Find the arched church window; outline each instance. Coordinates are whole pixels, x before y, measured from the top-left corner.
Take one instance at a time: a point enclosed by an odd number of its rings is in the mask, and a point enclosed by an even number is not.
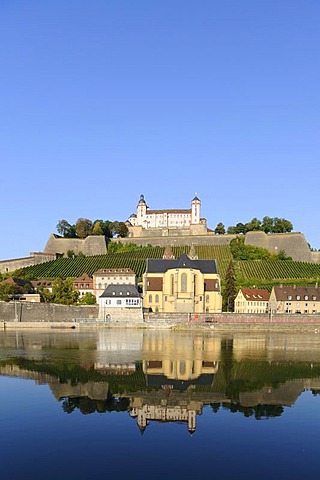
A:
[[[186,273],[182,273],[181,278],[181,292],[187,292],[187,275]]]
[[[175,275],[171,274],[171,280],[170,278],[171,282],[170,280],[171,286],[171,295],[175,294],[174,293],[174,276]]]

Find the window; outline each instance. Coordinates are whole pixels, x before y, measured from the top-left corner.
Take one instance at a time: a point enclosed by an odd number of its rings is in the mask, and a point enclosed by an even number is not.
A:
[[[206,303],[209,303],[210,298],[209,295],[206,295]]]
[[[308,300],[308,295],[305,295],[304,298],[304,300]]]
[[[157,293],[155,296],[155,303],[159,303],[159,296]]]
[[[182,273],[181,278],[181,292],[187,292],[187,275],[186,273]]]
[[[172,273],[171,278],[171,295],[175,294],[174,293],[174,276]]]
[[[298,300],[300,300],[300,295],[297,295],[296,298]]]
[[[148,301],[149,299],[149,303],[152,303],[152,296],[150,293],[149,297]]]
[[[121,299],[117,299],[117,305],[121,305]]]
[[[292,296],[290,294],[288,297],[288,300],[292,300]]]

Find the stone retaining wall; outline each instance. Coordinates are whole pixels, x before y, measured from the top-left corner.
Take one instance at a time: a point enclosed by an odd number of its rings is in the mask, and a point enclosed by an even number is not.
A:
[[[12,302],[0,302],[0,322],[27,322],[31,323],[36,322],[67,322],[73,321],[76,319],[96,319],[98,316],[99,305],[87,306],[64,305],[48,303]]]

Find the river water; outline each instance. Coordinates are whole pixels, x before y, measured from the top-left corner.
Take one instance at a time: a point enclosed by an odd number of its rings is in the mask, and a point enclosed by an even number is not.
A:
[[[142,478],[154,479],[213,478],[276,479],[317,478],[319,470],[320,441],[320,334],[246,334],[186,333],[140,330],[131,331],[118,329],[99,331],[4,331],[0,333],[0,475],[2,480],[29,479],[82,479],[111,478],[121,479]]]

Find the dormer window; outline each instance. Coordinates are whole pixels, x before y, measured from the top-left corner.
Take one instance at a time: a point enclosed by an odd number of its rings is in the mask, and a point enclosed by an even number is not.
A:
[[[288,295],[288,300],[292,300],[292,295]]]
[[[308,300],[308,295],[305,295],[304,298],[304,300]]]
[[[298,300],[300,300],[301,296],[300,298],[300,295],[297,295],[296,298]]]

